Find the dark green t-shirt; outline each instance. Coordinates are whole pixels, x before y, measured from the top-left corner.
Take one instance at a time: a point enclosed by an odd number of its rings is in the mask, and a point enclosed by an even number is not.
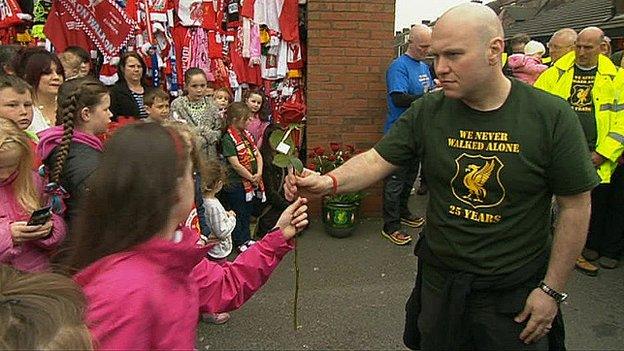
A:
[[[597,128],[593,101],[592,96],[592,90],[597,71],[597,67],[589,70],[584,70],[576,66],[575,68],[568,102],[576,113],[579,119],[589,147],[591,151],[595,150],[597,139]]]
[[[514,271],[549,248],[550,226],[550,209],[552,195],[571,195],[590,190],[600,182],[590,159],[578,119],[564,100],[533,88],[512,79],[511,93],[504,104],[497,110],[486,112],[473,110],[459,100],[446,98],[441,92],[426,95],[412,104],[383,139],[375,146],[375,150],[388,162],[400,166],[414,162],[416,156],[421,159],[430,194],[427,212],[427,223],[424,231],[431,249],[441,261],[453,269],[483,275],[504,274]]]
[[[226,158],[233,156],[237,156],[236,144],[232,137],[226,131],[221,138],[222,148],[222,155]],[[241,137],[245,143],[248,150],[251,150],[252,160],[251,159],[252,171],[252,175],[257,171],[257,161],[253,152],[253,141],[249,141],[246,137],[244,133],[241,133]],[[228,161],[228,178],[230,184],[236,184],[242,182],[242,177],[234,169]]]

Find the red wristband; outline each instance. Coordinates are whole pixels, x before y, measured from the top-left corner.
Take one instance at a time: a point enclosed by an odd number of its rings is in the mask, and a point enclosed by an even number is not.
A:
[[[338,186],[338,182],[335,176],[331,174],[327,173],[328,174],[324,174],[328,176],[332,179],[332,195],[335,195],[337,192]]]

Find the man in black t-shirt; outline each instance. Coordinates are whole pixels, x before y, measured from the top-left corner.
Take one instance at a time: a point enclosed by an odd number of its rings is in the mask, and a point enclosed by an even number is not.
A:
[[[358,190],[369,186],[417,158],[422,159],[430,193],[426,224],[416,249],[419,260],[416,284],[406,307],[405,345],[424,350],[455,349],[487,349],[544,350],[563,346],[563,328],[558,306],[567,296],[562,292],[584,242],[589,219],[590,190],[599,183],[593,168],[578,119],[563,100],[503,76],[500,57],[504,49],[504,33],[496,14],[486,6],[468,3],[453,8],[440,17],[433,30],[431,47],[435,60],[435,71],[444,91],[428,94],[414,102],[387,134],[374,148],[352,159],[328,175],[319,175],[307,170],[299,175],[289,174],[285,186],[285,197],[314,196]],[[552,244],[550,226],[550,202],[554,194],[561,209]]]
[[[605,56],[600,53],[604,50],[604,32],[597,27],[587,27],[580,32],[576,41],[575,50],[565,55],[539,77],[534,86],[566,99],[577,115],[583,129],[586,143],[591,153],[591,159],[601,179],[601,184],[592,191],[592,211],[586,247],[576,263],[577,268],[583,272],[593,276],[598,273],[598,267],[588,261],[597,261],[604,268],[615,268],[618,264],[622,243],[622,234],[624,230],[624,216],[620,213],[624,203],[624,169],[617,167],[617,160],[624,149],[624,115],[619,108],[624,80],[624,73],[620,70]]]

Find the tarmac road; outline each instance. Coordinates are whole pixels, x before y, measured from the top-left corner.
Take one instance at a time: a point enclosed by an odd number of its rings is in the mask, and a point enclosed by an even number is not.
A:
[[[404,320],[404,306],[413,286],[417,260],[412,254],[413,246],[399,247],[380,237],[381,219],[364,219],[355,234],[349,238],[335,239],[325,234],[321,223],[317,221],[298,239],[300,273],[299,316],[300,329],[294,332],[293,319],[294,272],[292,252],[286,257],[263,288],[242,308],[231,313],[232,319],[227,323],[219,326],[200,323],[197,346],[199,350],[222,349],[277,349],[300,350],[335,349],[405,349],[402,340]],[[575,272],[568,285],[569,301],[564,307],[568,350],[624,350],[624,267],[613,270],[601,270],[599,276],[594,278]],[[411,205],[416,213],[423,214],[426,196],[412,196]],[[410,231],[415,237],[418,231]]]

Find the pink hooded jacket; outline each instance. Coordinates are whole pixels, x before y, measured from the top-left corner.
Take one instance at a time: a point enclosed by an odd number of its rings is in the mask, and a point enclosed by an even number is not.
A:
[[[0,182],[0,231],[0,263],[8,264],[19,270],[30,272],[38,272],[47,270],[49,267],[49,255],[51,250],[57,247],[65,237],[66,233],[66,227],[65,223],[61,217],[55,214],[52,215],[53,227],[50,235],[44,238],[14,245],[10,228],[10,224],[17,221],[28,221],[30,215],[24,211],[15,196],[12,184],[18,176],[16,172],[4,181]],[[39,191],[43,193],[43,179],[34,172],[32,175]]]
[[[514,76],[518,79],[523,81],[528,84],[533,85],[541,73],[549,67],[543,64],[542,64],[540,60],[536,58],[522,54],[515,54],[508,57],[508,65],[511,69]]]
[[[245,252],[239,255],[235,261],[222,266],[205,258],[210,246],[197,246],[198,234],[187,227],[176,232],[181,241],[177,242],[155,237],[127,251],[107,256],[97,261],[78,273],[73,279],[82,287],[87,299],[87,324],[95,340],[97,349],[151,350],[158,349],[191,349],[195,348],[196,330],[200,312],[214,313],[234,310],[239,307],[261,287],[286,253],[292,249],[292,243],[284,239],[281,230],[271,232]]]

